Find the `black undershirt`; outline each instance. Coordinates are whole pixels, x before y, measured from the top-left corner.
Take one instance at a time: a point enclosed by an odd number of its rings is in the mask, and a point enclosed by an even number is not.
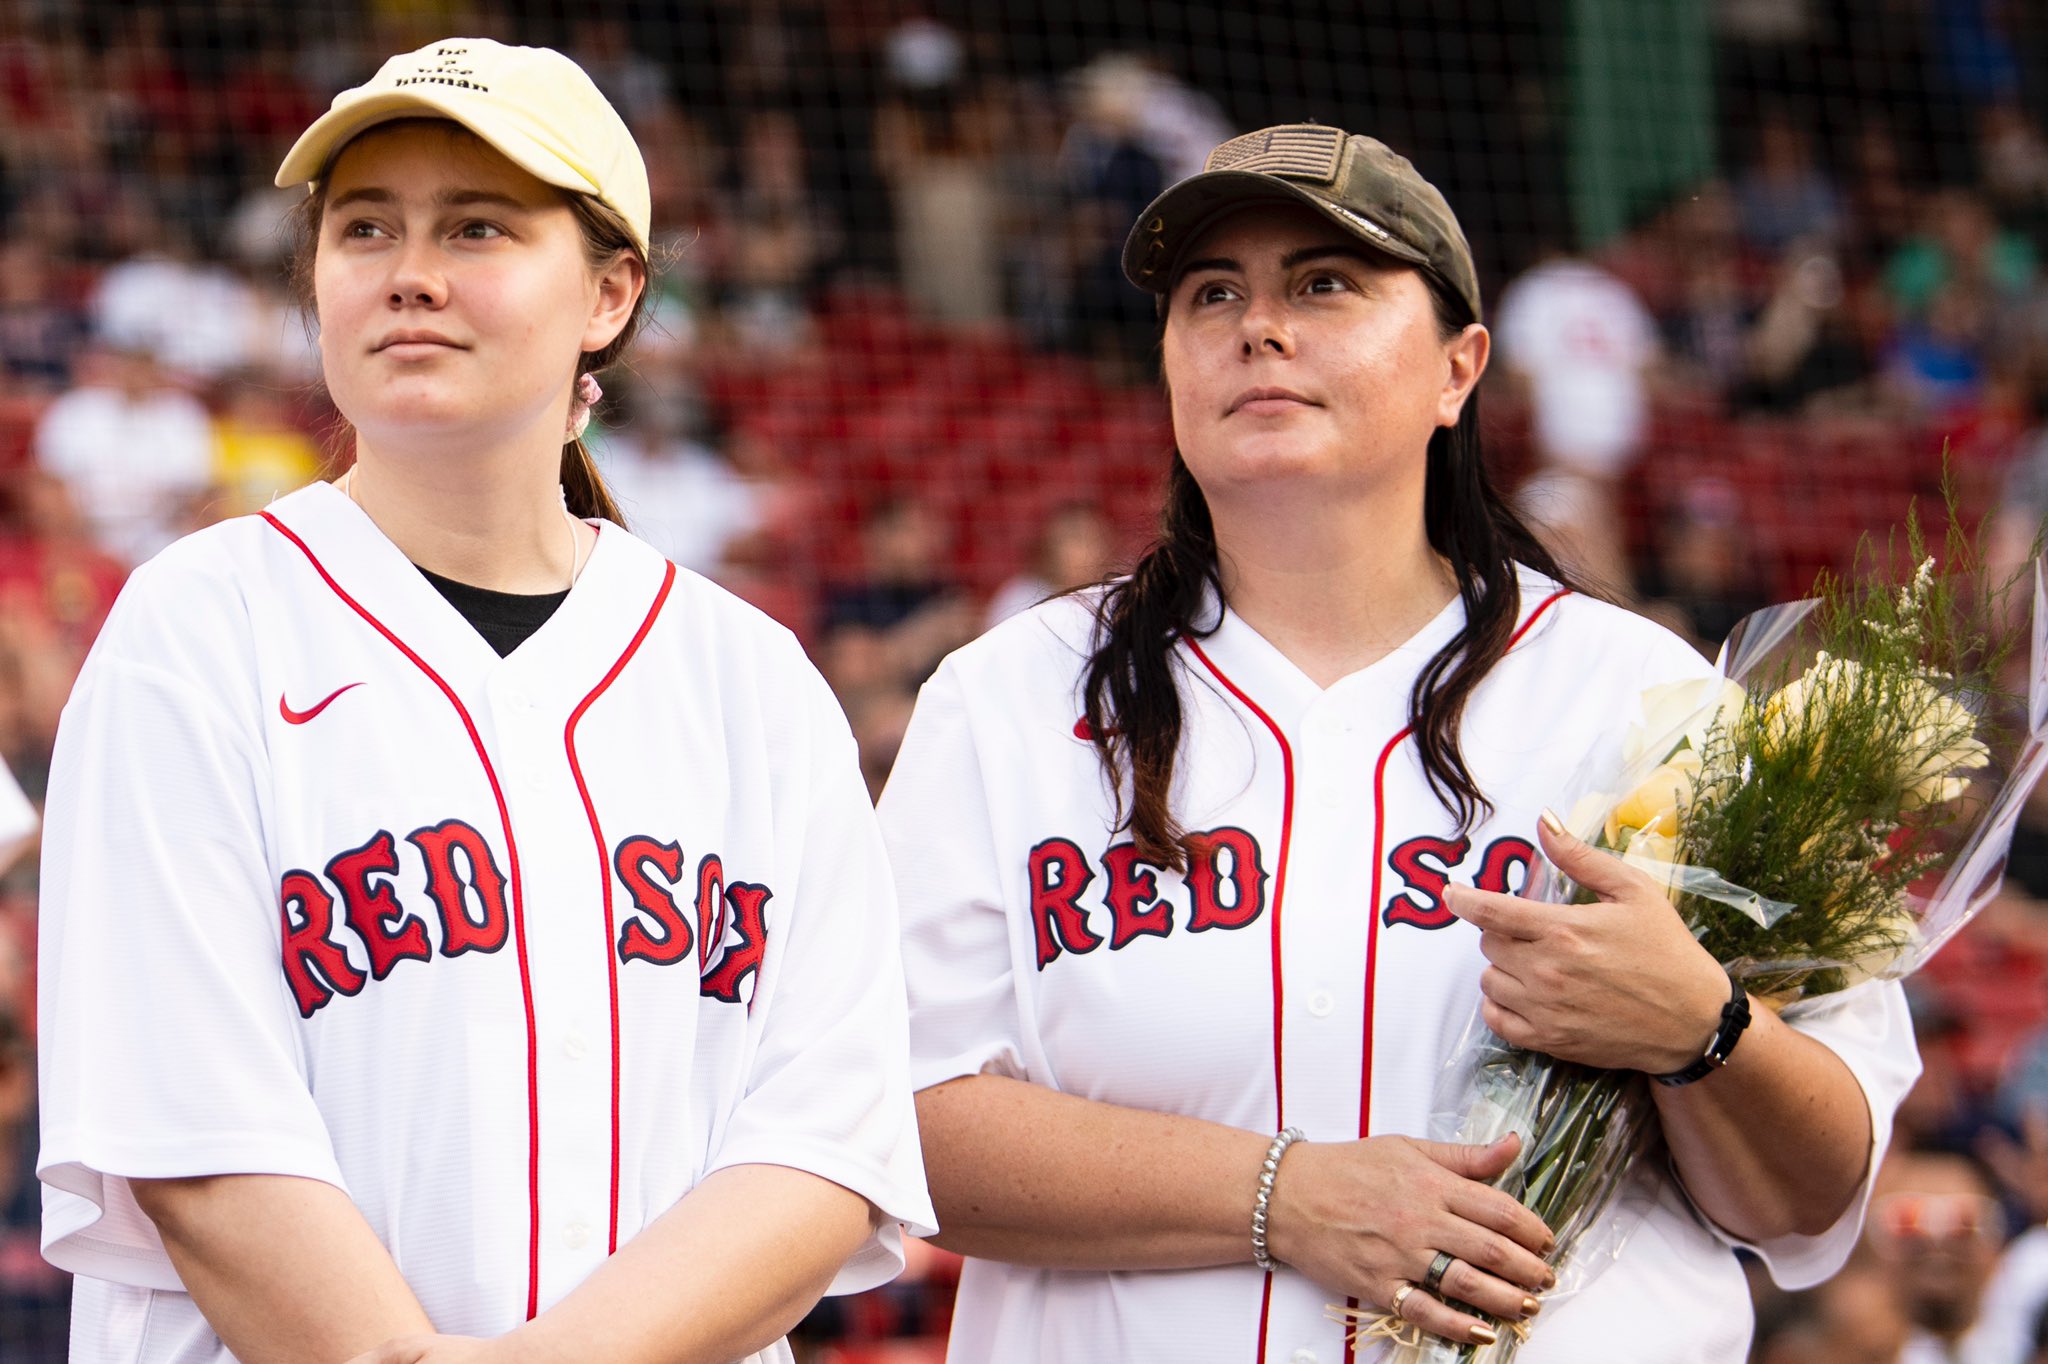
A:
[[[508,655],[543,625],[567,598],[568,590],[542,594],[516,594],[481,588],[451,580],[421,568],[420,572],[478,632],[501,657]]]

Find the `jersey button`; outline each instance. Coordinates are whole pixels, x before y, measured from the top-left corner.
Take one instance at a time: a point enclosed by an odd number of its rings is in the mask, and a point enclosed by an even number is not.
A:
[[[1321,787],[1318,793],[1318,797],[1321,804],[1329,808],[1337,808],[1345,802],[1345,792],[1341,785],[1333,781]]]
[[[1304,1347],[1294,1351],[1290,1358],[1289,1364],[1318,1364],[1318,1356],[1310,1349]]]
[[[590,1239],[591,1229],[587,1223],[577,1220],[569,1223],[564,1230],[563,1239],[566,1246],[571,1249],[580,1249],[587,1245]]]
[[[569,1060],[582,1060],[588,1053],[589,1047],[584,1035],[579,1032],[572,1032],[566,1035],[563,1044],[563,1052]]]
[[[1308,997],[1308,1008],[1310,1013],[1317,1018],[1326,1018],[1332,1013],[1334,1005],[1333,997],[1328,990],[1316,990]]]

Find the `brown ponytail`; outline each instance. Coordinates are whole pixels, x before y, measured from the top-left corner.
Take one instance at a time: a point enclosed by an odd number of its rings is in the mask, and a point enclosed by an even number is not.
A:
[[[1094,646],[1084,677],[1085,717],[1103,770],[1114,793],[1116,828],[1128,828],[1142,860],[1182,872],[1188,866],[1187,835],[1169,803],[1183,724],[1176,651],[1178,641],[1214,633],[1210,596],[1223,600],[1213,523],[1203,495],[1177,450],[1172,456],[1159,536],[1129,577],[1109,587],[1098,605]],[[1457,733],[1470,695],[1507,650],[1520,609],[1518,563],[1569,583],[1560,566],[1490,482],[1482,460],[1477,393],[1472,394],[1455,427],[1436,430],[1428,444],[1423,516],[1429,543],[1453,568],[1467,623],[1423,668],[1410,695],[1410,712],[1417,749],[1428,784],[1464,830],[1491,808],[1463,760]],[[1447,341],[1473,320],[1454,295],[1430,283],[1441,338]]]
[[[651,265],[639,248],[623,218],[599,200],[584,194],[568,196],[583,236],[587,260],[594,275],[611,267],[625,253],[640,259],[646,280],[629,320],[612,342],[598,351],[584,354],[579,360],[576,378],[601,372],[616,363],[636,339],[650,315],[654,291]],[[560,478],[569,512],[579,518],[599,518],[624,526],[624,515],[605,484],[588,447],[579,434],[563,444]]]
[[[1184,831],[1169,804],[1183,717],[1174,651],[1179,638],[1206,636],[1215,626],[1201,620],[1211,595],[1222,601],[1213,522],[1199,487],[1177,449],[1172,454],[1159,535],[1130,575],[1106,588],[1097,608],[1095,645],[1084,680],[1085,716],[1099,759],[1115,795],[1117,828],[1129,826],[1140,857],[1156,866],[1185,870]]]
[[[563,446],[560,476],[566,509],[580,519],[603,519],[624,527],[625,517],[606,485],[591,453],[581,438],[577,436]]]

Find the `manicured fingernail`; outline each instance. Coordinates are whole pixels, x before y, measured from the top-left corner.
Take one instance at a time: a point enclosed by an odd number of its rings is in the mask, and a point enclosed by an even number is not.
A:
[[[1539,1300],[1533,1297],[1525,1297],[1522,1301],[1522,1317],[1527,1318],[1534,1317],[1540,1312],[1542,1304]]]
[[[1470,1333],[1475,1343],[1489,1346],[1498,1340],[1498,1334],[1492,1327],[1481,1324],[1471,1328]]]
[[[1546,1290],[1554,1288],[1557,1283],[1557,1276],[1554,1270],[1547,1272],[1543,1286]]]
[[[1546,807],[1540,814],[1539,819],[1544,828],[1555,836],[1565,836],[1568,832],[1556,814]]]

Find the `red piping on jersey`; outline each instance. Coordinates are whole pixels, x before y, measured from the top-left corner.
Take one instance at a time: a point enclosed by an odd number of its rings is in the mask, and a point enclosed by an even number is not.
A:
[[[527,1068],[529,1123],[529,1255],[526,1318],[531,1321],[537,1314],[540,1229],[539,1206],[539,1117],[537,1097],[537,1030],[524,924],[522,883],[518,852],[503,791],[473,720],[453,689],[416,653],[341,587],[305,542],[267,510],[260,516],[302,552],[318,575],[339,598],[432,681],[450,702],[467,732],[497,804],[509,859],[514,937],[527,1024]]]
[[[1276,743],[1281,756],[1283,781],[1282,825],[1270,923],[1270,950],[1272,981],[1274,1076],[1276,1102],[1275,1131],[1285,1128],[1283,1026],[1284,974],[1282,953],[1281,922],[1289,854],[1295,787],[1292,751],[1280,727],[1208,657],[1195,639],[1187,638],[1188,648],[1224,688],[1264,724]],[[1266,1353],[1272,1290],[1272,1275],[1269,1271],[1264,1277],[1258,1333],[1258,1359],[1263,1361]]]
[[[1373,1073],[1374,1030],[1373,1023],[1386,823],[1384,794],[1386,768],[1399,745],[1413,733],[1413,724],[1403,727],[1385,744],[1374,769],[1374,832],[1362,1033],[1362,1059],[1358,1135],[1361,1140],[1369,1135]],[[1537,620],[1569,591],[1561,588],[1539,604],[1513,633],[1503,654],[1515,647]],[[1347,1338],[1343,1364],[1353,1364],[1356,1350],[1354,1342]],[[1351,1297],[1346,1303],[1356,1309],[1359,1301]]]
[[[565,728],[564,739],[568,762],[596,844],[606,937],[605,950],[610,998],[611,1054],[610,1177],[608,1254],[615,1253],[618,1245],[618,1215],[621,1160],[620,1125],[620,1017],[617,973],[618,969],[612,885],[613,875],[608,848],[577,754],[575,740],[577,725],[594,702],[611,686],[637,652],[651,630],[676,579],[676,566],[668,563],[663,581],[643,622],[611,669],[571,713]]]

